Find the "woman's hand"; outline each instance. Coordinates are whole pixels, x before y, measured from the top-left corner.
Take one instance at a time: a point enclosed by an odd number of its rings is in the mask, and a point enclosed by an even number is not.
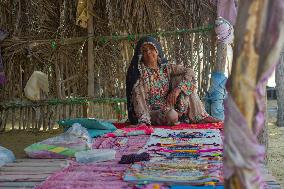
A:
[[[177,98],[179,95],[181,91],[181,89],[177,88],[176,88],[170,92],[167,97],[167,102],[170,107],[174,107],[174,106],[176,103]]]

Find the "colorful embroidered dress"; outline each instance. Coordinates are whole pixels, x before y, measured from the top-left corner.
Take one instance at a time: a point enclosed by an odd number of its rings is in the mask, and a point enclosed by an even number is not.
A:
[[[205,109],[196,92],[195,78],[193,70],[186,68],[181,65],[169,64],[165,58],[160,44],[152,37],[148,37],[141,38],[137,43],[133,57],[127,73],[126,82],[127,104],[129,121],[133,124],[141,123],[145,123],[148,125],[169,125],[165,117],[165,113],[169,110],[174,108],[179,113],[179,121],[193,123],[197,123],[209,116]],[[145,44],[152,44],[155,48],[157,50],[159,59],[158,64],[159,68],[155,69],[144,66],[141,50],[141,47]],[[174,107],[167,106],[167,98],[168,94],[177,87],[181,89],[181,92]]]
[[[137,82],[133,89],[133,94],[134,110],[136,115],[138,119],[138,123],[143,123],[157,125],[168,125],[165,115],[166,112],[171,109],[175,109],[179,114],[181,118],[185,119],[181,121],[193,122],[197,122],[203,119],[208,116],[208,115],[204,109],[202,104],[195,92],[195,85],[194,72],[190,69],[186,69],[180,65],[169,64],[161,65],[159,69],[153,69],[145,66],[141,62],[141,76]],[[167,103],[167,97],[170,92],[171,91],[176,88],[181,89],[181,92],[174,107],[170,107]],[[195,102],[189,98],[190,96],[195,97]],[[190,108],[190,100],[192,103]]]
[[[171,88],[173,88],[170,83],[171,79],[171,75],[177,75],[178,67],[182,67],[181,66],[171,65],[162,65],[161,68],[156,70],[145,66],[143,75],[144,81],[146,84],[148,88],[148,99],[149,109],[152,110],[161,110],[165,111],[171,108],[167,106],[167,104],[166,100]],[[182,92],[186,95],[190,95],[194,89],[194,87],[190,82],[185,79],[183,79],[176,87],[180,88]],[[186,105],[181,103],[176,105],[177,110],[182,113],[185,113],[186,109],[185,108]]]

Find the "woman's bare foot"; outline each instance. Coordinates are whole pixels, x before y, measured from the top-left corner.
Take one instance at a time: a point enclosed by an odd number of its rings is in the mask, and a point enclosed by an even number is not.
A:
[[[179,117],[177,112],[173,109],[169,110],[166,114],[167,123],[169,124],[166,124],[171,126],[180,124],[180,122],[178,120]]]
[[[221,122],[223,121],[219,119],[212,116],[209,116],[205,118],[198,123],[216,123]]]

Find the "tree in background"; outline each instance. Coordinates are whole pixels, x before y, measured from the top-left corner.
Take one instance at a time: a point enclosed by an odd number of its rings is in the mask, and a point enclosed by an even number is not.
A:
[[[279,127],[283,127],[284,125],[284,50],[283,48],[281,55],[280,61],[276,68],[275,79],[276,85],[277,103],[278,108],[277,119],[277,124]]]

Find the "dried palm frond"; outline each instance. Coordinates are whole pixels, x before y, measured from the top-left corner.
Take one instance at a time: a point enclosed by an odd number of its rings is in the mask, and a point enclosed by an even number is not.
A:
[[[1,45],[6,75],[8,82],[0,91],[0,99],[5,100],[19,98],[23,98],[23,89],[32,72],[36,70],[42,71],[48,74],[50,83],[50,98],[63,98],[71,96],[87,96],[87,54],[86,38],[73,39],[76,37],[87,36],[87,30],[76,25],[77,0],[1,0],[0,5],[0,27],[9,31],[9,36]],[[97,97],[125,97],[125,74],[133,53],[133,46],[138,39],[102,41],[98,40],[98,36],[111,35],[120,35],[148,33],[163,31],[169,31],[206,25],[214,22],[216,15],[216,6],[205,0],[178,0],[174,1],[168,0],[101,0],[95,2],[92,13],[94,17],[95,43],[94,51],[95,65],[95,84]],[[213,32],[193,33],[159,36],[160,41],[169,60],[174,63],[187,65],[195,69],[199,83],[200,93],[204,92],[209,84],[208,75],[214,62],[216,44]],[[67,39],[74,42],[65,43]],[[65,40],[62,44],[55,42]]]

